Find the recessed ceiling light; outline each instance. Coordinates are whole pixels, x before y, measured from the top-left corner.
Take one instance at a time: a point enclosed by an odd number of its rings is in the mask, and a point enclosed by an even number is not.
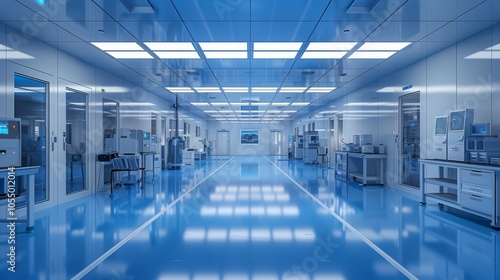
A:
[[[485,49],[487,51],[500,51],[500,44],[497,44],[493,46]]]
[[[244,93],[248,92],[248,87],[223,87],[223,91],[229,93]]]
[[[290,105],[291,106],[306,106],[310,104],[309,102],[295,102]]]
[[[336,89],[335,87],[311,87],[305,92],[312,93],[327,93],[332,91]]]
[[[340,59],[345,56],[348,52],[332,51],[320,51],[322,52],[314,51],[305,51],[301,57],[301,59]]]
[[[194,90],[189,87],[166,87],[166,89],[172,92],[179,93],[194,93]]]
[[[249,57],[248,56],[247,52],[229,51],[208,51],[210,52],[205,51],[204,53],[206,58],[209,59],[246,59]]]
[[[361,51],[398,51],[402,49],[411,44],[412,43],[406,42],[367,42],[362,45],[358,50]]]
[[[144,49],[134,42],[92,42],[92,44],[102,50],[107,51],[143,51]]]
[[[197,52],[193,51],[156,51],[155,54],[161,59],[198,59],[200,58]]]
[[[284,51],[266,52],[259,51],[253,53],[253,58],[256,59],[293,59],[296,57],[297,53],[298,52],[282,52]]]
[[[148,52],[142,51],[107,51],[107,53],[117,59],[153,59],[153,58]]]
[[[355,52],[348,57],[350,59],[386,59],[396,53],[397,52],[372,52],[362,51],[358,51],[356,52]]]
[[[352,49],[357,43],[358,42],[311,42],[307,48],[306,51],[348,51]]]
[[[247,43],[245,42],[200,42],[199,44],[202,50],[205,51],[246,51],[247,49]]]
[[[224,102],[214,102],[210,104],[213,106],[229,106],[229,104]]]
[[[276,87],[252,87],[252,92],[257,93],[263,93],[267,92],[271,93],[276,92],[278,88]]]
[[[154,51],[195,51],[195,49],[192,43],[190,42],[146,42],[145,45],[149,48]]]
[[[301,42],[255,42],[254,45],[254,51],[298,51],[301,47],[303,43]]]
[[[304,92],[305,89],[306,91],[306,87],[283,87],[278,91],[281,93],[299,93]]]
[[[202,93],[220,93],[221,91],[219,87],[196,87],[194,88],[197,92]]]
[[[270,105],[273,106],[287,106],[291,103],[287,102],[274,102]]]
[[[191,105],[198,106],[210,106],[210,104],[205,102],[194,102],[190,104],[193,104]]]

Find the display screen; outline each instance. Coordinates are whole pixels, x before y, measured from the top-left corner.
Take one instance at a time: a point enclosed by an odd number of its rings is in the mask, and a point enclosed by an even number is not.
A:
[[[485,123],[483,124],[473,124],[472,127],[472,134],[479,135],[488,135],[489,133],[489,124]]]
[[[19,121],[11,120],[0,120],[0,139],[20,139],[20,123]]]
[[[450,130],[464,130],[465,115],[465,111],[460,111],[458,112],[454,112],[450,113]]]
[[[241,130],[240,133],[241,144],[259,144],[259,130]]]
[[[435,135],[446,135],[447,131],[447,117],[438,117],[436,118],[435,129]]]
[[[8,122],[1,121],[0,124],[0,135],[8,135],[9,130],[8,126]]]

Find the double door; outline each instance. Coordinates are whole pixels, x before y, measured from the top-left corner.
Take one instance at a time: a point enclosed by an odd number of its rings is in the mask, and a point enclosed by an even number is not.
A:
[[[88,108],[90,89],[61,79],[57,80],[51,75],[9,62],[7,69],[8,87],[6,98],[7,104],[13,104],[7,108],[5,115],[21,119],[21,166],[40,166],[39,171],[35,177],[35,201],[38,209],[56,205],[90,193],[89,183],[90,179],[89,171],[93,164],[89,156],[91,149],[89,143],[89,112]],[[27,190],[19,189],[19,194],[22,198],[26,194]]]

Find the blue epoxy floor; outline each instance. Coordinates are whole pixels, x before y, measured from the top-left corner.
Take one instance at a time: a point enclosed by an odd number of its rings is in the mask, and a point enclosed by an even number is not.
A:
[[[107,193],[101,193],[36,213],[35,233],[29,234],[18,232],[17,237],[17,273],[9,273],[3,256],[0,265],[0,279],[69,279],[78,274],[85,279],[263,279],[312,279],[405,279],[409,277],[424,279],[500,279],[500,233],[491,229],[486,220],[452,210],[442,209],[435,205],[420,206],[416,197],[392,188],[375,186],[361,186],[337,176],[330,170],[278,157],[237,157],[209,158],[178,170],[164,170],[154,183],[149,183],[142,189],[135,187],[119,189],[111,201]],[[7,230],[3,227],[0,231],[0,252],[7,252]]]

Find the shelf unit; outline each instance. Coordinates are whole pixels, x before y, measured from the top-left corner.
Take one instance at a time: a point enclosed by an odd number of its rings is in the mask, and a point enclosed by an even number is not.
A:
[[[500,229],[500,198],[498,197],[500,184],[500,167],[439,160],[420,160],[421,169],[420,178],[421,203],[425,205],[429,199],[441,204],[453,207],[491,220],[491,226],[496,229]],[[432,175],[428,174],[434,172]]]
[[[348,153],[343,151],[335,151],[334,154],[334,166],[335,174],[347,176],[348,157],[347,156]]]
[[[384,170],[385,166],[385,160],[388,156],[385,154],[376,154],[354,153],[347,153],[347,170],[348,178],[355,180],[361,181],[363,185],[367,185],[370,182],[375,184],[384,185],[384,178],[385,174]]]

